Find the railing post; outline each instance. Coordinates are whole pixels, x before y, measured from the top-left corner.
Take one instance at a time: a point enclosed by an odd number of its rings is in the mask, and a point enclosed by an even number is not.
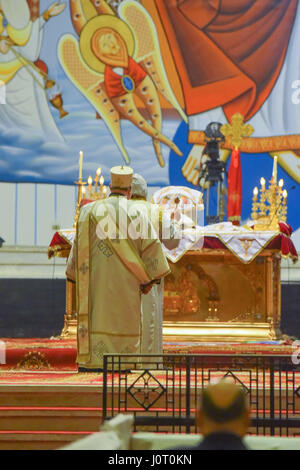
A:
[[[186,356],[186,416],[188,424],[186,426],[186,433],[189,434],[190,432],[190,415],[191,409],[190,411],[191,403],[191,369],[190,371],[191,365],[190,356]]]
[[[275,400],[274,371],[274,362],[275,358],[271,356],[270,361],[270,435],[273,436],[275,435],[275,427],[274,423],[275,415]]]
[[[103,421],[103,423],[107,415],[107,357],[105,354],[103,357],[103,394],[102,405]]]

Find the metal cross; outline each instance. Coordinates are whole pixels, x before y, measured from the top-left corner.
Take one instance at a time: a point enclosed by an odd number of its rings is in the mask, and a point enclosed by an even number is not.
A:
[[[249,124],[244,124],[243,120],[243,116],[239,113],[235,113],[231,119],[231,124],[224,124],[220,129],[221,133],[226,137],[230,137],[232,145],[235,147],[236,151],[240,146],[244,137],[250,137],[254,131],[254,128]]]

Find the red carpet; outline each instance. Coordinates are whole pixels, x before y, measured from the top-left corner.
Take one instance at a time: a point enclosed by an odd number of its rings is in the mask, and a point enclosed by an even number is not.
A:
[[[66,371],[73,371],[77,370],[76,359],[77,351],[75,339],[32,339],[28,338],[24,339],[5,339],[1,340],[5,342],[6,350],[6,364],[0,365],[0,371],[7,370],[36,370],[51,371],[55,370]]]
[[[6,364],[0,365],[0,371],[49,371],[53,372],[58,371],[62,372],[77,371],[76,358],[77,352],[75,339],[55,339],[1,339],[5,343],[6,355]],[[218,354],[223,355],[234,354],[238,355],[243,354],[272,355],[291,355],[293,351],[291,344],[278,344],[280,342],[258,343],[182,343],[169,342],[164,344],[164,354]]]
[[[0,385],[38,385],[47,386],[52,385],[76,386],[80,385],[87,386],[97,386],[101,388],[103,384],[103,373],[94,373],[38,372],[14,372],[0,371]],[[250,375],[249,371],[234,371],[233,381],[238,380],[246,386],[250,386]],[[172,379],[172,383],[181,388],[185,386],[185,372],[176,370]],[[152,375],[161,383],[165,385],[167,380],[170,380],[170,371],[151,371]],[[258,381],[258,387],[268,387],[270,380],[269,373],[260,372],[257,377]],[[287,381],[291,381],[292,375],[283,376],[279,377],[276,373],[274,378],[276,386],[280,381],[281,387],[285,387]],[[210,380],[219,380],[224,377],[226,370],[215,370],[210,372]],[[127,376],[127,386],[135,382],[140,376],[143,371],[134,371]],[[190,376],[190,382],[193,387],[196,380],[199,381],[199,372],[196,376],[193,371]],[[300,386],[300,374],[295,375],[295,387]],[[119,374],[116,374],[114,378],[114,387],[118,382]],[[110,387],[112,383],[112,375],[110,374],[107,382]],[[152,379],[148,382],[151,386]],[[230,379],[230,375],[226,378]]]

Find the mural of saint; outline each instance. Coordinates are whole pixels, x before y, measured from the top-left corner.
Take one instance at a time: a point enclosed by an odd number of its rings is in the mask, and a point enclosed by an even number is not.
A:
[[[115,140],[126,162],[129,163],[129,156],[123,144],[120,119],[127,119],[143,132],[152,137],[154,149],[160,167],[166,166],[161,151],[161,143],[165,144],[177,154],[182,155],[180,149],[167,137],[162,132],[162,117],[160,101],[158,92],[165,97],[184,119],[186,118],[173,93],[164,71],[155,27],[148,13],[138,2],[129,0],[121,3],[118,9],[119,18],[106,1],[94,2],[87,9],[87,4],[81,0],[74,0],[70,5],[71,16],[75,30],[79,37],[79,41],[72,35],[66,35],[61,38],[59,45],[59,58],[64,71],[72,82],[91,103],[104,121]],[[146,113],[145,118],[137,107],[136,99],[143,103]]]
[[[295,81],[299,79],[300,57],[298,50],[298,40],[300,33],[300,8],[298,0],[239,0],[226,0],[226,2],[218,0],[155,0],[151,3],[147,0],[142,1],[163,27],[182,87],[186,112],[189,119],[189,142],[195,144],[204,144],[202,132],[210,121],[226,123],[238,111],[254,128],[254,134],[241,145],[240,150],[251,153],[260,153],[267,152],[279,155],[279,162],[292,178],[300,183],[300,140],[299,129],[300,109],[292,98],[297,93]],[[192,181],[192,174],[186,174],[187,179]],[[191,151],[196,154],[196,149]]]

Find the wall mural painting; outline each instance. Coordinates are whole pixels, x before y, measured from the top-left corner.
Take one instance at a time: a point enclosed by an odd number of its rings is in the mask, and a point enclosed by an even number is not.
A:
[[[300,58],[298,51],[300,33],[300,9],[297,0],[226,0],[74,0],[54,2],[47,0],[0,0],[0,181],[11,181],[71,184],[76,180],[79,149],[84,151],[84,179],[101,164],[106,179],[111,166],[128,162],[154,186],[174,184],[199,188],[199,171],[205,139],[204,131],[210,122],[228,123],[236,112],[241,114],[245,123],[253,126],[253,134],[244,138],[240,147],[243,182],[242,189],[242,219],[249,218],[252,190],[261,177],[270,175],[274,156],[278,155],[279,177],[284,178],[287,189],[293,187],[289,194],[289,220],[296,229],[299,225],[297,201],[300,191]],[[222,144],[221,159],[229,163],[232,148],[227,140]]]

